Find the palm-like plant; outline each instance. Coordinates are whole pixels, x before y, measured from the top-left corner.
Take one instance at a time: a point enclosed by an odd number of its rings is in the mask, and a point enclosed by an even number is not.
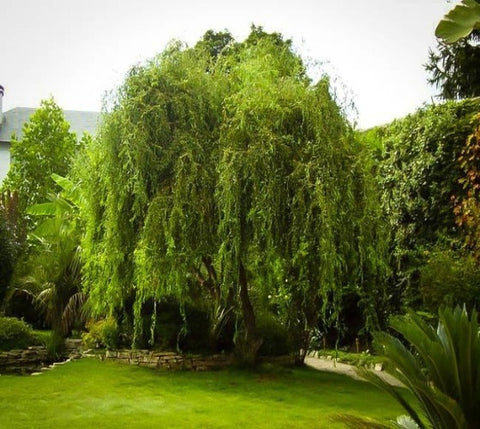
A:
[[[58,175],[52,175],[53,180],[63,189],[59,195],[52,196],[50,202],[35,205],[26,210],[29,214],[39,219],[37,227],[30,236],[39,242],[34,251],[27,260],[28,274],[21,279],[17,285],[17,290],[32,296],[44,312],[46,318],[56,332],[63,335],[67,333],[73,321],[78,315],[86,297],[81,291],[81,271],[79,246],[80,242],[80,230],[78,218],[78,209],[80,202],[80,194],[71,181]]]
[[[411,419],[407,421],[410,428],[412,419],[419,428],[478,428],[480,420],[480,336],[477,311],[472,311],[470,319],[465,309],[458,307],[454,309],[445,308],[439,311],[439,322],[436,330],[411,311],[407,316],[394,318],[391,323],[393,329],[403,336],[410,346],[406,346],[397,338],[384,332],[375,334],[376,345],[390,363],[386,370],[404,384],[413,394],[418,401],[416,405],[411,404],[400,392],[371,371],[359,369],[361,375],[390,394],[404,407]],[[402,423],[396,426],[405,427]],[[423,415],[416,410],[420,409]]]

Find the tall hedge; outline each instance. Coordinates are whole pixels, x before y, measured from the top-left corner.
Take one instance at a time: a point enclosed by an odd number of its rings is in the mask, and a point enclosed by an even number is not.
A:
[[[472,99],[459,102],[447,102],[443,104],[427,106],[404,118],[370,132],[367,136],[372,142],[374,134],[382,142],[383,152],[380,157],[378,177],[382,192],[382,203],[385,215],[390,225],[391,239],[392,263],[396,271],[396,279],[397,285],[403,294],[406,290],[406,304],[413,303],[418,296],[417,291],[419,273],[417,269],[422,263],[429,250],[440,243],[458,239],[460,232],[455,222],[452,197],[457,196],[463,192],[459,180],[463,173],[458,159],[472,128],[471,120],[480,109],[480,100]]]

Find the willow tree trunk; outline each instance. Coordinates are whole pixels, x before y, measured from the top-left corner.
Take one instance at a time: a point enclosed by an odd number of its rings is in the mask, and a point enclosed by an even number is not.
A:
[[[240,299],[241,303],[244,328],[243,336],[237,337],[236,345],[240,360],[243,365],[250,366],[255,364],[256,362],[258,352],[263,342],[263,339],[257,336],[254,310],[248,292],[248,285],[246,273],[243,263],[240,262],[239,267],[239,273]]]

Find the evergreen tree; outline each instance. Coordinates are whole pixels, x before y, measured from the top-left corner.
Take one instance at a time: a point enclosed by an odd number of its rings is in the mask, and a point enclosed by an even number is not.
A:
[[[441,40],[438,41],[436,50],[430,50],[428,63],[424,67],[430,75],[428,82],[440,89],[439,96],[443,99],[459,99],[480,96],[480,31],[477,30],[472,32],[469,36],[458,41],[452,44],[448,44]]]

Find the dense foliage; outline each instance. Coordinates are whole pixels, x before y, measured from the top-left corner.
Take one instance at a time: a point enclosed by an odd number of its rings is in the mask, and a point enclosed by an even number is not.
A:
[[[65,176],[69,171],[71,160],[75,152],[77,141],[75,135],[69,131],[70,126],[64,118],[62,111],[52,99],[42,101],[40,108],[36,110],[27,123],[23,126],[23,135],[21,140],[12,139],[10,151],[12,160],[9,171],[2,185],[2,189],[18,192],[18,208],[22,216],[25,216],[26,208],[31,205],[45,201],[49,192],[53,192],[56,188],[50,177],[53,172]]]
[[[117,91],[98,139],[87,150],[89,162],[83,182],[86,187],[86,237],[83,243],[86,287],[97,314],[113,314],[120,320],[135,314],[135,340],[141,343],[146,313],[150,313],[153,334],[157,316],[156,306],[168,297],[174,297],[180,305],[182,316],[187,321],[186,303],[192,303],[207,310],[213,342],[232,327],[237,351],[247,360],[253,359],[262,342],[256,326],[256,313],[259,308],[271,313],[287,327],[297,341],[297,349],[308,346],[308,334],[321,320],[328,325],[339,321],[343,296],[354,295],[364,312],[366,326],[376,326],[385,301],[382,281],[385,270],[383,229],[378,225],[379,209],[366,151],[356,143],[341,110],[330,95],[328,78],[313,83],[306,75],[302,60],[292,50],[291,43],[275,33],[267,34],[255,27],[244,43],[234,43],[230,38],[210,32],[192,49],[175,43],[152,61],[132,69],[123,86]]]
[[[5,297],[8,285],[13,272],[14,260],[13,243],[13,239],[7,225],[6,217],[5,217],[0,205],[0,308]]]
[[[34,334],[32,328],[23,321],[15,318],[7,317],[0,317],[0,351],[15,349],[27,348],[29,346],[35,345],[39,344],[39,340]]]
[[[463,173],[459,180],[463,187],[462,192],[457,195],[454,200],[455,205],[454,210],[457,224],[465,231],[465,246],[474,254],[477,259],[480,259],[480,203],[479,199],[480,179],[480,114],[477,114],[472,121],[473,132],[469,135],[459,158],[459,163]]]
[[[469,251],[438,246],[429,251],[425,252],[425,263],[419,267],[420,277],[420,287],[419,291],[422,299],[422,308],[435,314],[438,308],[445,305],[452,307],[456,305],[466,305],[469,309],[474,308],[479,308],[480,304],[480,271],[477,259]]]
[[[82,335],[83,345],[87,348],[101,348],[114,349],[119,346],[118,340],[119,334],[116,320],[112,318],[105,319],[102,319],[95,322],[89,322],[86,327],[89,330]]]
[[[378,178],[383,189],[383,208],[391,228],[391,257],[399,293],[403,293],[406,304],[413,305],[418,301],[418,269],[429,256],[428,251],[439,244],[449,247],[461,237],[455,219],[453,199],[465,193],[459,180],[464,174],[458,160],[464,148],[466,140],[472,129],[471,120],[480,107],[479,100],[467,100],[462,102],[451,102],[425,107],[408,116],[374,132],[383,145],[383,154],[380,161]],[[372,139],[371,133],[368,138]]]
[[[35,244],[23,262],[22,267],[17,269],[17,273],[13,286],[14,291],[29,295],[44,316],[47,323],[60,335],[66,335],[79,316],[81,307],[85,300],[82,291],[81,283],[80,238],[82,233],[79,216],[80,191],[71,180],[54,174],[52,179],[62,191],[57,194],[50,196],[51,201],[32,205],[27,210],[27,214],[35,220],[36,226],[29,236],[31,241]]]
[[[88,140],[86,135],[78,142],[75,133],[70,132],[70,125],[65,119],[62,111],[53,100],[42,100],[41,105],[24,125],[22,139],[12,138],[11,151],[12,160],[9,171],[2,185],[2,196],[0,206],[6,215],[7,226],[11,236],[15,261],[14,274],[11,281],[9,297],[6,309],[8,314],[24,317],[40,326],[55,325],[58,333],[68,332],[69,328],[66,320],[73,317],[64,313],[68,309],[65,302],[80,289],[80,265],[74,251],[79,244],[80,230],[72,219],[71,202],[56,193],[67,192],[62,187],[65,181],[52,180],[52,174],[68,175],[79,148],[85,145]],[[51,203],[44,202],[51,199]],[[37,205],[36,210],[31,207]]]

